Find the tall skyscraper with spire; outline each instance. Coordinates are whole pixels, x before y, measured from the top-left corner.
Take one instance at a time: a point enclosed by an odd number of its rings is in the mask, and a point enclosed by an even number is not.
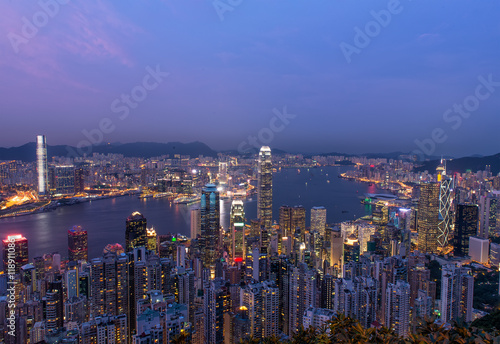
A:
[[[46,137],[43,135],[38,135],[36,139],[36,149],[37,167],[38,195],[44,196],[48,194],[48,173],[47,158],[47,154]]]
[[[257,212],[257,216],[262,222],[265,229],[270,230],[272,225],[272,168],[271,149],[267,146],[262,146],[259,153],[258,162],[258,193]]]
[[[446,161],[442,159],[440,164],[437,168],[437,179],[440,185],[439,198],[439,218],[437,242],[439,247],[442,248],[448,246],[452,230],[453,221],[452,210],[452,203],[453,199],[452,195],[453,187],[453,178],[447,175],[446,170]]]

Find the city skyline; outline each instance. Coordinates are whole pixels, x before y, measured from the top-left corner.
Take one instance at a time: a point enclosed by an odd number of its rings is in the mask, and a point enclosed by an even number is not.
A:
[[[500,102],[497,89],[500,77],[497,42],[500,35],[496,18],[500,4],[459,1],[441,3],[400,1],[362,1],[355,4],[339,2],[317,4],[277,2],[269,5],[262,2],[242,3],[221,14],[212,3],[162,3],[142,5],[103,1],[95,5],[73,0],[69,5],[61,1],[55,15],[50,15],[37,3],[6,2],[0,5],[10,19],[1,23],[3,60],[0,70],[4,77],[2,106],[6,130],[0,139],[0,146],[19,146],[41,132],[51,138],[49,143],[76,145],[87,137],[83,133],[104,127],[104,142],[157,141],[202,141],[217,150],[235,149],[250,136],[256,136],[285,106],[293,117],[275,133],[271,142],[260,142],[279,148],[306,152],[333,151],[363,153],[368,145],[373,152],[411,151],[419,148],[416,142],[436,142],[434,153],[455,156],[499,153],[481,138],[494,135],[499,119],[494,113]],[[123,102],[121,96],[142,85],[148,75],[146,96],[137,88],[137,102],[130,106]],[[27,26],[35,18],[48,18],[26,38]],[[213,135],[206,128],[218,129],[224,135]],[[395,6],[389,19],[385,16],[391,3]],[[358,34],[368,27],[370,35]],[[254,18],[262,18],[257,27]]]

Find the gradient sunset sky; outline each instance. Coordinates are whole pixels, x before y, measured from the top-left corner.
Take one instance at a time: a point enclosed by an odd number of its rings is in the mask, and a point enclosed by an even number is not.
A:
[[[72,0],[60,5],[32,37],[22,36],[26,21],[44,20],[41,3],[51,3],[56,0],[34,1],[0,0],[0,114],[0,146],[11,147],[33,141],[37,134],[46,134],[48,144],[76,144],[85,138],[81,131],[97,128],[102,118],[109,118],[116,128],[104,136],[105,142],[168,141],[202,141],[214,149],[236,149],[242,140],[268,127],[275,108],[281,110],[285,107],[295,116],[285,128],[274,135],[270,147],[303,152],[343,152],[347,153],[409,151],[417,148],[415,141],[429,138],[434,128],[441,128],[447,138],[436,146],[435,154],[465,155],[499,153],[498,130],[500,126],[500,86],[494,86],[488,97],[479,101],[479,106],[454,129],[455,122],[443,120],[443,113],[476,93],[480,76],[500,82],[500,1],[441,0],[361,1],[335,0],[310,1],[300,0],[237,0],[95,1]],[[110,109],[112,102],[142,83],[148,67],[170,73],[123,119]],[[346,59],[340,47],[342,43],[355,46],[356,27],[364,32],[366,25],[375,20],[373,14],[397,5],[397,10],[363,48]],[[24,43],[14,44],[13,37],[25,37]],[[227,11],[218,14],[224,4]]]

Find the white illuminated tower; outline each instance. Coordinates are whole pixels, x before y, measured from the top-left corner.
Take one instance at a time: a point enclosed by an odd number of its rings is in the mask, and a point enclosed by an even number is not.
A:
[[[262,222],[265,228],[270,231],[272,224],[272,167],[271,150],[269,146],[264,146],[260,149],[258,161],[258,187],[257,216]]]
[[[43,135],[38,135],[36,139],[36,152],[37,162],[38,190],[38,194],[44,196],[48,194],[48,173],[47,158],[47,154],[46,137]]]
[[[437,168],[437,177],[440,184],[439,201],[439,218],[437,242],[439,247],[444,247],[448,246],[452,229],[453,222],[452,209],[452,201],[453,179],[449,176],[446,175],[446,162],[442,159],[440,164]]]

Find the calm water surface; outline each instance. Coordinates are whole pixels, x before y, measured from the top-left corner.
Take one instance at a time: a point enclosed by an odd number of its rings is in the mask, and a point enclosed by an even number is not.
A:
[[[61,207],[52,212],[36,214],[0,220],[0,236],[3,240],[7,234],[22,234],[28,239],[30,259],[43,253],[59,252],[63,257],[67,257],[67,230],[74,225],[81,225],[88,231],[89,247],[89,258],[100,256],[104,247],[109,243],[119,243],[123,245],[125,240],[125,220],[133,211],[140,211],[147,219],[148,227],[154,226],[158,234],[177,233],[190,236],[190,222],[189,205],[176,205],[165,199],[140,199],[136,196],[126,196]],[[307,210],[308,223],[311,207],[321,205],[327,207],[327,222],[335,223],[364,216],[369,213],[369,209],[360,203],[359,197],[368,192],[373,193],[381,191],[367,184],[348,181],[338,178],[339,174],[345,171],[350,167],[326,167],[322,168],[283,169],[273,175],[273,217],[277,222],[280,205],[303,205]],[[230,200],[223,200],[221,204],[222,227],[227,228],[229,222]],[[256,195],[254,199],[245,201],[246,220],[256,218]]]

